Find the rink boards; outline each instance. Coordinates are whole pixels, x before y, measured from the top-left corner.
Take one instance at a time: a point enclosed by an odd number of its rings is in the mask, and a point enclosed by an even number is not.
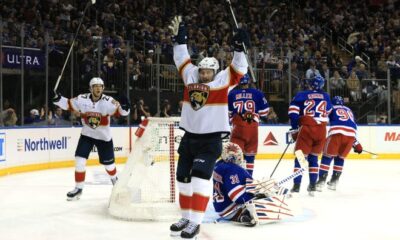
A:
[[[66,128],[24,128],[4,129],[0,130],[0,176],[14,173],[54,168],[69,167],[73,166],[74,155],[80,134],[81,128],[71,127]],[[358,137],[365,150],[379,154],[377,158],[370,154],[356,154],[352,153],[347,157],[350,159],[369,159],[373,160],[386,159],[400,159],[400,125],[386,125],[382,126],[359,126]],[[289,129],[289,125],[267,125],[259,127],[259,142],[257,159],[270,159],[274,160],[278,159],[286,147],[288,140],[287,130]],[[121,163],[125,162],[130,151],[134,146],[136,127],[112,127],[112,132],[114,143],[114,150],[117,162]],[[170,146],[168,132],[159,132],[157,147],[160,153],[165,155],[160,158],[167,157],[167,151]],[[180,129],[175,129],[174,148],[177,149],[183,133]],[[94,148],[90,155],[89,165],[97,164],[97,150]],[[284,157],[286,159],[293,159],[293,145],[292,143]]]

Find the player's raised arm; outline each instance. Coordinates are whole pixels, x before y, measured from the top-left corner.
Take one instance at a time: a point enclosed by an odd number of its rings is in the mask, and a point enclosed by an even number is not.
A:
[[[69,99],[65,97],[64,97],[59,93],[57,93],[55,97],[52,100],[53,104],[57,105],[58,106],[64,110],[67,110],[73,112],[79,112],[79,107],[78,100],[77,100],[79,96],[74,98]]]
[[[192,75],[192,72],[196,71],[197,67],[191,63],[191,59],[187,47],[187,32],[185,24],[182,20],[182,16],[175,16],[172,21],[169,27],[173,35],[172,40],[174,44],[173,51],[173,56],[175,64],[185,84],[187,84],[187,80],[190,75]]]
[[[232,62],[229,67],[228,66],[231,76],[230,81],[230,85],[233,86],[239,84],[239,82],[243,75],[247,73],[248,64],[246,58],[244,51],[243,44],[244,43],[245,45],[249,45],[249,39],[247,33],[242,29],[238,29],[238,30],[234,35],[232,41],[232,43],[234,51],[234,55],[232,61]]]

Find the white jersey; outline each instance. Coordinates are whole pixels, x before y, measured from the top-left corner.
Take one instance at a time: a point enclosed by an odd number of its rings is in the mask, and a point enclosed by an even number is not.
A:
[[[199,68],[191,63],[190,56],[188,52],[186,44],[174,45],[174,61],[184,82],[184,102],[181,116],[180,127],[186,131],[194,134],[221,133],[230,133],[228,110],[228,93],[230,89],[239,83],[240,79],[247,71],[248,65],[245,56],[243,52],[234,52],[234,56],[230,66],[216,74],[212,82],[201,84],[199,81]]]
[[[100,140],[107,141],[111,140],[110,120],[110,116],[114,115],[119,116],[119,115],[126,116],[130,113],[122,109],[118,101],[109,96],[103,94],[101,98],[97,101],[93,102],[91,98],[91,93],[86,94],[82,94],[74,98],[70,99],[64,98],[66,97],[61,97],[60,101],[55,104],[65,110],[69,110],[74,113],[79,113],[80,115],[83,126],[81,134],[85,136]]]

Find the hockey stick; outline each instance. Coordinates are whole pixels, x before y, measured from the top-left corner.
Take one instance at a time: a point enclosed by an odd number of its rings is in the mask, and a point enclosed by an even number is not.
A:
[[[363,149],[362,151],[368,153],[372,155],[378,156],[378,154],[368,151]]]
[[[253,70],[253,66],[251,61],[248,55],[248,51],[246,46],[244,42],[242,42],[242,44],[244,52],[247,62],[249,66],[250,74],[252,78],[254,83],[257,82],[255,74]],[[229,6],[231,14],[232,17],[235,25],[235,28],[236,30],[240,28],[239,27],[234,13],[232,5],[230,0],[226,0],[226,1]]]
[[[57,95],[57,90],[61,79],[68,61],[74,45],[80,29],[84,18],[87,10],[89,9],[89,6],[94,5],[96,2],[96,0],[90,0],[92,1],[88,2],[83,12],[83,14],[78,26],[78,27],[71,45],[69,49],[69,51],[67,57],[65,61],[62,69],[60,75],[59,75],[54,88],[53,90],[55,95]]]
[[[270,176],[271,179],[272,177],[281,161],[286,152],[288,148],[292,142],[291,140],[290,140],[285,149],[281,155],[278,162],[275,166],[275,167],[272,172]]]

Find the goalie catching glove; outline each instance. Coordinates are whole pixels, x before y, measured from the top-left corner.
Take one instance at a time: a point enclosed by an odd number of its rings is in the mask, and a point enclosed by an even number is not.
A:
[[[171,31],[173,36],[172,37],[172,41],[180,45],[181,44],[186,44],[187,42],[187,30],[181,16],[175,16],[168,27]]]

